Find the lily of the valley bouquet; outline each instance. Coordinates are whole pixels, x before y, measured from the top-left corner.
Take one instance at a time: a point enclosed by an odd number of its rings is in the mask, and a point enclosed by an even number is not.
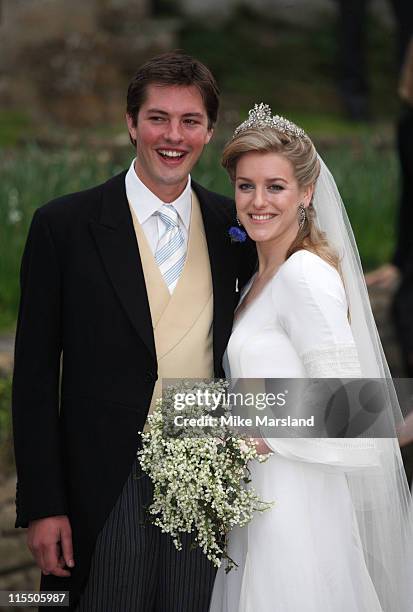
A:
[[[267,510],[273,504],[262,501],[251,486],[249,464],[252,460],[265,461],[268,455],[258,455],[254,444],[237,434],[228,426],[222,424],[221,417],[231,412],[225,401],[228,384],[225,380],[204,383],[191,383],[185,382],[169,387],[164,391],[162,399],[158,400],[153,414],[149,418],[149,431],[142,434],[142,448],[138,453],[141,467],[150,477],[154,486],[153,502],[148,509],[152,522],[164,532],[170,534],[178,551],[182,547],[180,534],[195,532],[195,540],[213,564],[219,568],[223,559],[227,559],[226,572],[237,564],[227,554],[227,535],[234,526],[244,527],[253,517],[254,512]],[[222,400],[214,407],[202,405],[185,406],[185,410],[180,412],[181,419],[190,417],[192,426],[177,428],[175,424],[177,393],[181,397],[186,393],[212,394]],[[209,417],[216,420],[215,424],[205,425]]]

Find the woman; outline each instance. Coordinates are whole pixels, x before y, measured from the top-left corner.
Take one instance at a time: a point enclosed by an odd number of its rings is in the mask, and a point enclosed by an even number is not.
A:
[[[239,223],[256,243],[259,261],[258,270],[242,294],[225,356],[226,376],[234,378],[355,377],[390,378],[370,309],[357,249],[334,181],[305,132],[280,116],[272,117],[268,105],[257,104],[223,151],[223,164],[233,181]],[[330,439],[269,438],[258,441],[259,453],[273,452],[267,462],[252,467],[252,483],[263,499],[276,502],[272,509],[256,516],[247,528],[234,530],[230,535],[229,554],[239,565],[226,576],[224,565],[217,574],[210,612],[402,612],[413,609],[407,590],[410,570],[411,522],[408,516],[408,488],[395,438],[370,438]],[[401,417],[391,383],[386,386],[388,413],[379,416],[392,421]]]

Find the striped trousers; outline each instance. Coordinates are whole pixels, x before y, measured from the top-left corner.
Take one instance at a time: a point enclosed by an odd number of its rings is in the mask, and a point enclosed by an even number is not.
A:
[[[170,536],[162,533],[159,528],[148,523],[145,507],[151,503],[153,489],[149,477],[141,471],[140,464],[136,461],[119,497],[98,537],[93,555],[88,581],[74,612],[208,612],[215,575],[215,569],[198,547],[192,549],[193,534],[184,534],[182,540],[183,546],[182,551],[177,551]]]

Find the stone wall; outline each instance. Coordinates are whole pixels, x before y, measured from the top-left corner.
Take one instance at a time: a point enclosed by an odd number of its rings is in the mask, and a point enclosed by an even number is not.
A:
[[[167,19],[159,20],[151,19],[149,0],[136,0],[129,2],[117,0],[24,0],[4,0],[0,24],[0,106],[23,110],[37,120],[52,119],[59,123],[78,126],[122,119],[124,112],[126,87],[138,65],[151,56],[176,46],[176,22]]]
[[[179,46],[177,33],[181,23],[181,19],[155,16],[157,2],[148,0],[0,0],[0,107],[21,110],[38,122],[49,119],[55,120],[58,125],[81,126],[117,121],[123,116],[125,92],[128,82],[139,64],[150,56]],[[251,0],[246,4],[264,14],[277,15],[295,24],[312,24],[334,14],[337,9],[335,0]],[[177,0],[170,5],[177,5],[185,16],[202,19],[211,24],[217,19],[223,19],[242,4],[241,0]],[[389,9],[387,0],[371,0],[372,10],[389,20]]]

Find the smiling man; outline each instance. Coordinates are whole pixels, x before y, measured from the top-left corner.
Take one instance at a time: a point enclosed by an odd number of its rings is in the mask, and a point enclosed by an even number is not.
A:
[[[175,200],[182,192],[188,182],[189,173],[201,154],[204,147],[212,137],[214,121],[217,112],[214,108],[212,118],[208,117],[200,89],[195,85],[169,85],[151,84],[147,86],[146,97],[138,112],[136,112],[135,91],[136,86],[133,82],[129,91],[127,122],[132,142],[136,143],[137,156],[134,167],[137,176],[157,197],[165,202]]]
[[[16,341],[13,405],[15,451],[18,477],[16,527],[28,527],[28,544],[42,572],[41,590],[70,591],[70,609],[80,612],[201,612],[208,609],[215,571],[200,549],[191,550],[192,537],[185,538],[182,552],[176,551],[171,538],[145,522],[145,508],[151,501],[152,489],[148,476],[140,471],[136,458],[140,437],[163,378],[223,376],[221,360],[231,329],[237,297],[236,286],[242,287],[255,262],[248,245],[231,247],[227,229],[236,221],[233,202],[194,183],[189,174],[212,135],[218,112],[218,89],[212,74],[202,63],[179,52],[155,57],[140,68],[129,86],[126,116],[130,138],[137,154],[129,169],[96,187],[55,200],[36,210],[22,260],[21,279],[22,289]]]

